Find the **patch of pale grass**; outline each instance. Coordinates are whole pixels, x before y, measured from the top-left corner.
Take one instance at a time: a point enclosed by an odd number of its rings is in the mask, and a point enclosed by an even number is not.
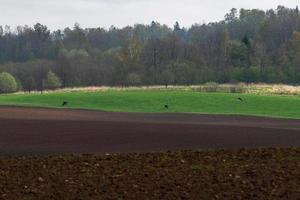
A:
[[[167,86],[169,87],[163,86],[149,86],[129,87],[117,87],[99,86],[92,86],[88,87],[80,87],[66,88],[54,90],[44,90],[43,93],[47,94],[48,93],[54,93],[52,92],[59,93],[78,92],[92,92],[111,91],[123,91],[146,90],[191,90],[191,88],[195,87],[199,87],[197,86]],[[16,93],[13,94],[28,94],[28,92],[26,91],[20,91]],[[38,94],[42,92],[39,91],[31,91],[30,93],[34,94]]]
[[[218,84],[217,87],[216,92],[227,93],[244,93],[262,95],[300,95],[300,86],[295,86],[280,84],[251,84],[240,83],[236,84]],[[42,93],[54,93],[52,92],[58,93],[81,92],[93,92],[116,91],[129,91],[150,90],[148,91],[155,90],[177,90],[186,91],[205,92],[205,87],[208,87],[204,84],[200,85],[182,86],[174,86],[172,85],[167,87],[165,86],[151,86],[129,87],[114,87],[100,86],[82,87],[66,88],[55,90],[46,90]],[[28,92],[21,91],[14,94],[28,94]],[[32,91],[31,94],[36,94],[40,93],[40,91]]]
[[[280,84],[272,84],[274,85],[266,84],[251,84],[247,86],[248,88],[248,93],[259,94],[266,94],[285,95],[299,95],[300,93],[300,86],[295,86]]]

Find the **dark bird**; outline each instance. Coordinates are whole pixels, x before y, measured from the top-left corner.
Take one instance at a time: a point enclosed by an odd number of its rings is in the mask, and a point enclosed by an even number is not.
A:
[[[170,107],[167,105],[164,106],[166,110],[167,109]]]
[[[243,99],[240,97],[238,97],[237,100],[238,100],[242,102],[243,102]]]
[[[67,101],[63,101],[62,106],[65,106],[69,103]]]

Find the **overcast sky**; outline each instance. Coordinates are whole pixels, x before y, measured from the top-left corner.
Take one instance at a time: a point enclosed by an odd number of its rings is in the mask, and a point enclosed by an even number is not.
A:
[[[172,26],[178,20],[182,26],[188,27],[195,23],[211,22],[221,20],[230,8],[259,8],[264,10],[277,7],[277,5],[282,5],[293,8],[300,4],[300,0],[0,0],[0,25],[9,25],[13,27],[26,24],[31,26],[37,22],[47,25],[51,30],[68,27],[72,27],[76,21],[83,27],[110,27],[110,25],[114,25],[118,27],[123,27],[127,25],[132,25],[138,23],[145,23],[149,24],[152,20]]]

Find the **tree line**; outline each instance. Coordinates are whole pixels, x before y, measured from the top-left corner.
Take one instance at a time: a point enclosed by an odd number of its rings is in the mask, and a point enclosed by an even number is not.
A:
[[[79,24],[75,24],[73,28],[66,28],[62,30],[51,31],[44,25],[37,23],[34,27],[18,26],[14,31],[8,26],[0,27],[0,72],[7,72],[14,76],[20,88],[27,91],[44,89],[49,73],[56,77],[55,87],[97,86],[166,85],[185,85],[198,84],[212,81],[221,83],[232,82],[253,82],[300,84],[300,15],[298,7],[294,8],[287,8],[279,5],[278,8],[265,11],[256,9],[249,10],[245,9],[238,10],[234,8],[227,13],[222,21],[211,23],[195,24],[189,28],[181,27],[177,21],[172,28],[154,21],[148,25],[140,24],[125,27],[121,29],[113,26],[108,29],[100,28],[81,28]]]

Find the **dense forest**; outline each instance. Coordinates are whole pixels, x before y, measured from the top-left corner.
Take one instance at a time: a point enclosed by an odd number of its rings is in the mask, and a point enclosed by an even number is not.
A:
[[[20,26],[13,30],[8,26],[0,27],[0,72],[7,72],[14,76],[20,88],[28,91],[44,89],[44,82],[49,74],[58,78],[61,82],[60,87],[91,86],[107,85],[112,86],[147,85],[183,85],[198,84],[212,81],[221,83],[228,82],[255,82],[300,84],[300,15],[298,7],[292,9],[281,6],[275,10],[271,9],[267,11],[260,10],[232,9],[225,16],[223,21],[205,24],[196,24],[188,28],[181,27],[177,21],[173,28],[154,22],[148,25],[138,24],[120,29],[113,26],[108,29],[100,28],[81,28],[78,23],[72,28],[66,28],[62,30],[51,31],[44,25],[37,23],[34,27]]]

